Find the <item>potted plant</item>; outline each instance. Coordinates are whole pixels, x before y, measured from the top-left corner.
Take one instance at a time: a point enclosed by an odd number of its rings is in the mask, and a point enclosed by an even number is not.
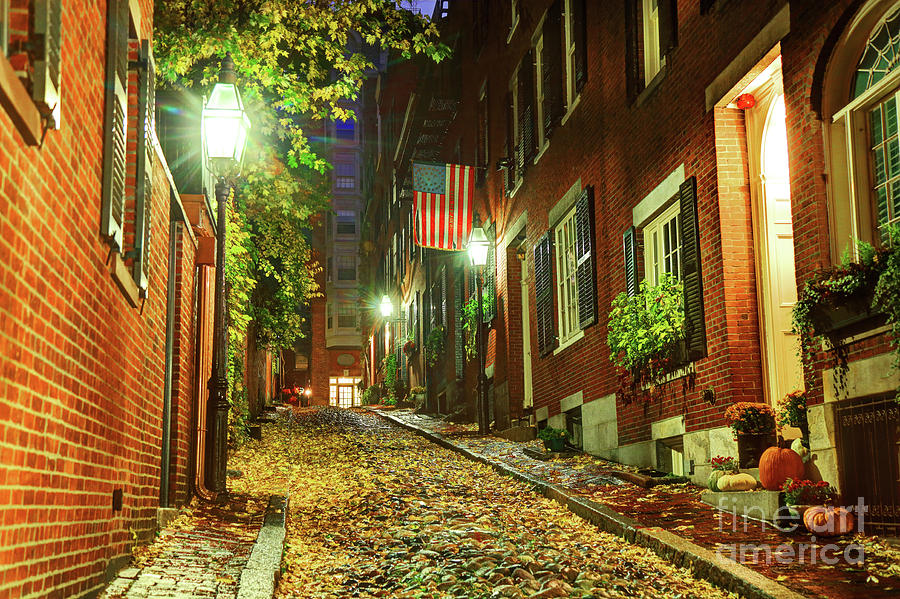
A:
[[[556,452],[560,452],[564,450],[566,441],[569,436],[568,430],[562,429],[554,428],[549,426],[541,429],[537,432],[537,437],[543,441],[544,446],[547,451]]]
[[[729,406],[725,414],[726,421],[734,433],[734,437],[738,444],[738,460],[740,468],[758,468],[760,458],[765,450],[776,444],[774,411],[767,405],[753,402],[739,402]]]
[[[708,488],[713,491],[719,491],[718,481],[723,475],[737,473],[739,470],[739,464],[737,459],[732,457],[717,456],[709,460],[712,470],[708,479]]]
[[[445,341],[444,328],[440,326],[433,328],[425,340],[425,360],[428,367],[435,367],[444,351],[444,345]]]
[[[671,275],[662,275],[657,286],[642,280],[637,294],[630,296],[623,292],[614,299],[609,318],[607,343],[610,350],[610,358],[620,372],[620,387],[617,395],[627,404],[640,395],[650,398],[665,384],[670,373],[687,362],[684,346],[685,336],[685,323],[683,285]]]
[[[402,349],[404,353],[408,358],[414,355],[418,349],[418,348],[414,340],[410,339],[405,342]]]
[[[787,479],[782,487],[784,502],[788,507],[790,517],[795,521],[802,521],[807,530],[821,536],[830,536],[844,534],[853,530],[854,524],[854,517],[846,509],[830,505],[836,498],[836,491],[827,481],[816,481]]]

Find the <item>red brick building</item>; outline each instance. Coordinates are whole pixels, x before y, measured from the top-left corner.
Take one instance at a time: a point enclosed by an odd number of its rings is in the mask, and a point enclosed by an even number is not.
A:
[[[0,463],[0,596],[61,597],[94,595],[128,558],[135,538],[146,540],[155,532],[159,509],[186,503],[202,474],[198,448],[203,446],[205,388],[210,372],[213,243],[209,204],[203,196],[181,199],[158,140],[152,57],[153,3],[116,1],[102,4],[53,0],[39,3],[9,0],[0,3],[0,145]]]
[[[889,158],[897,126],[891,99],[897,88],[893,67],[895,2],[737,2],[705,0],[598,2],[579,0],[536,0],[507,2],[440,2],[436,14],[446,43],[455,49],[454,59],[419,78],[413,94],[422,111],[410,111],[397,139],[381,133],[393,158],[380,177],[400,203],[381,210],[375,239],[409,236],[407,161],[418,158],[477,165],[484,174],[477,188],[478,213],[495,240],[496,317],[492,319],[487,374],[494,419],[501,430],[520,417],[569,429],[585,451],[632,464],[655,467],[705,480],[713,455],[735,455],[736,446],[724,419],[725,408],[737,401],[774,402],[804,382],[790,319],[798,289],[816,268],[838,263],[851,237],[879,243],[878,227],[896,219],[889,189],[894,171]],[[884,328],[864,327],[840,338],[849,351],[849,381],[843,395],[835,396],[827,361],[812,364],[809,417],[814,476],[821,476],[851,496],[867,496],[886,530],[897,526],[897,412],[886,399],[898,385]],[[656,283],[665,272],[684,284],[687,340],[668,379],[652,400],[638,388],[636,401],[624,403],[606,340],[611,301],[621,292],[636,292],[640,280]],[[458,392],[471,411],[476,372],[471,361],[459,369],[461,347],[456,336],[460,302],[473,294],[471,274],[463,256],[438,256],[429,262],[431,277],[381,276],[382,285],[403,298],[425,297],[420,326],[427,337],[437,311],[447,326],[444,359],[429,375],[429,398]],[[426,109],[440,106],[447,88],[457,103],[446,126],[437,126]],[[410,247],[387,272],[410,270],[420,252]],[[851,429],[853,419],[883,422],[884,430]],[[380,109],[400,119],[404,106]],[[882,118],[877,136],[868,120]],[[860,460],[872,468],[846,467]]]

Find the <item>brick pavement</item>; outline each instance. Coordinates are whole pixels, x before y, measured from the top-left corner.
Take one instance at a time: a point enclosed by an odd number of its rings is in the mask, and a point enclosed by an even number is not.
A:
[[[101,599],[186,599],[191,598],[236,599],[242,572],[247,564],[263,519],[266,504],[264,500],[242,497],[233,497],[227,505],[219,506],[197,501],[167,528],[162,531],[153,543],[138,550],[133,565],[122,570],[101,595]]]

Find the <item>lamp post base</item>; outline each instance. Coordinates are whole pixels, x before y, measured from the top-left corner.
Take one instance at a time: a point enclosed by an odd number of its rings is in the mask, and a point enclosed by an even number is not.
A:
[[[227,398],[227,381],[213,377],[209,383],[209,398],[207,402],[207,421],[211,423],[207,444],[207,488],[218,496],[227,495],[226,475],[227,471],[228,417],[230,408]]]

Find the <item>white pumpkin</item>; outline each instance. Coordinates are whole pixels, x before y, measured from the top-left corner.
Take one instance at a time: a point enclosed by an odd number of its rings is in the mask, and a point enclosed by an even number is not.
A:
[[[752,475],[743,473],[737,474],[727,474],[720,477],[718,481],[718,486],[720,491],[747,491],[755,488],[757,484],[756,480]]]
[[[791,444],[790,449],[799,454],[805,464],[809,459],[809,451],[807,447],[803,445],[802,440],[798,438],[794,440]]]

